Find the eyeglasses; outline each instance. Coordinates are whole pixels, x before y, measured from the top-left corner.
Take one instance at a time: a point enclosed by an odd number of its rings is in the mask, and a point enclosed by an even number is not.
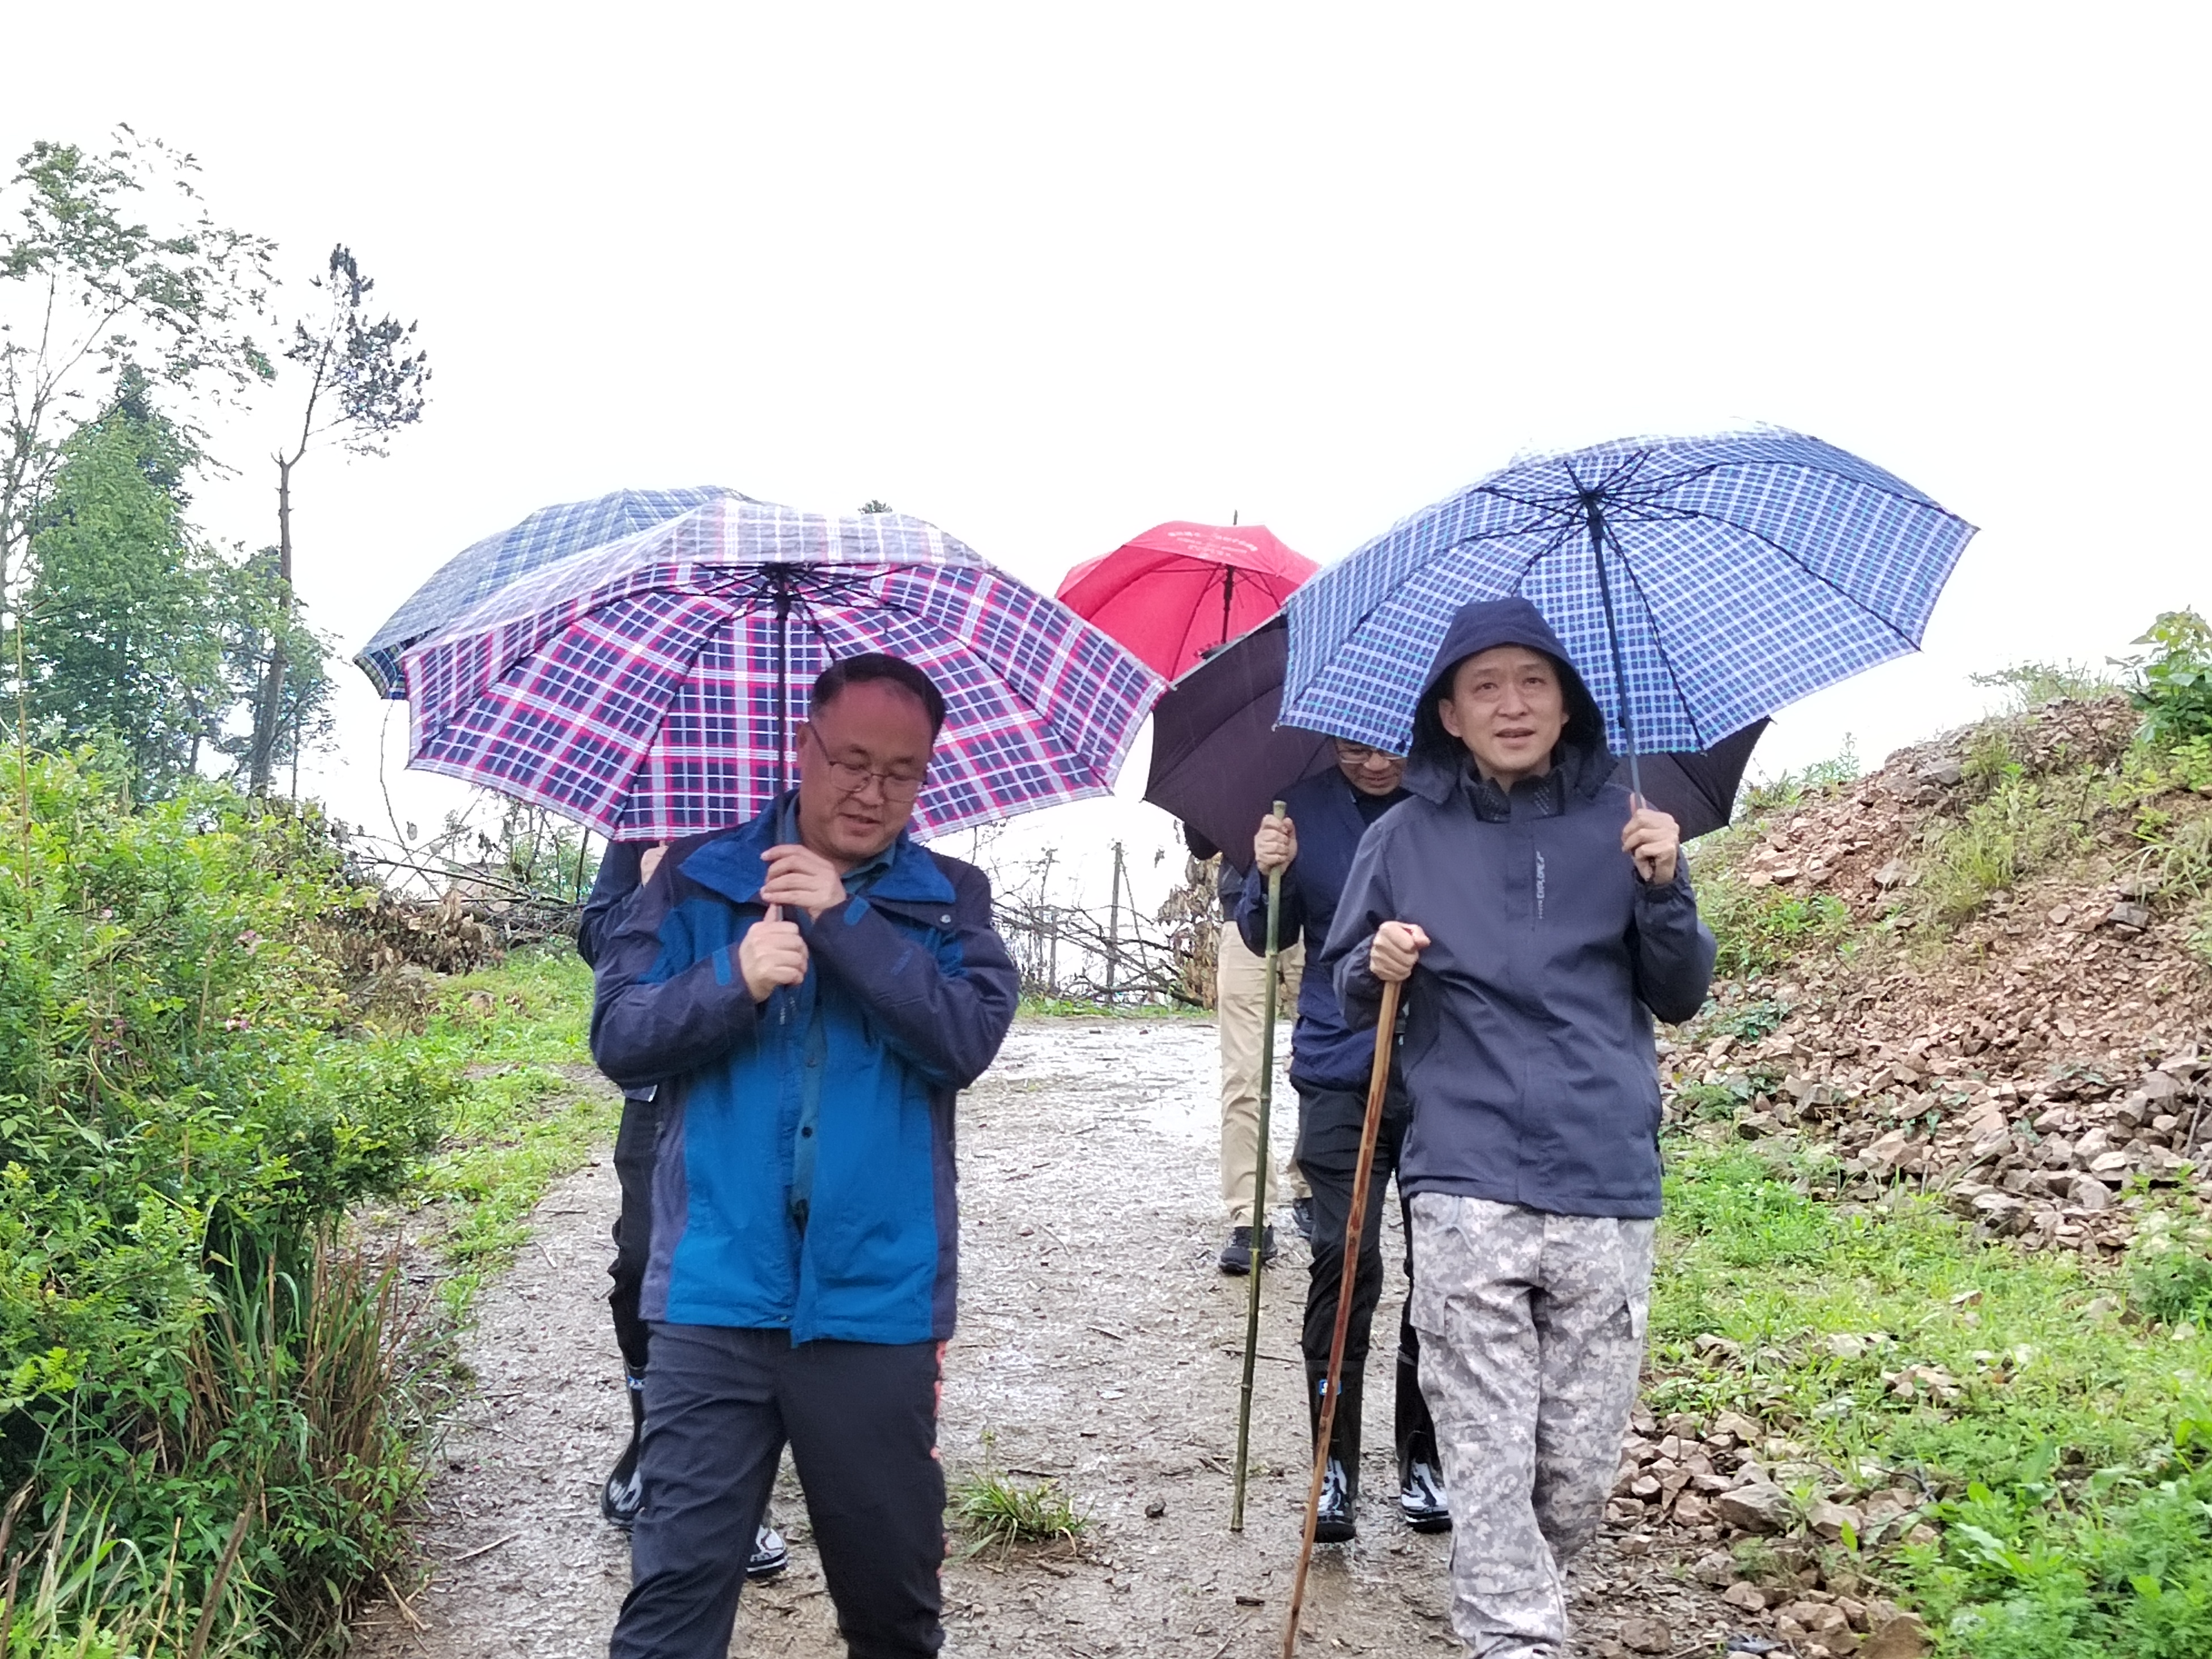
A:
[[[832,782],[842,794],[860,794],[872,780],[879,787],[886,801],[910,804],[926,782],[926,773],[908,774],[889,772],[848,764],[831,757],[825,744],[810,721],[805,729],[823,755]]]
[[[1378,762],[1395,763],[1402,757],[1390,751],[1341,739],[1334,739],[1335,754],[1341,763],[1355,766],[1362,766]]]

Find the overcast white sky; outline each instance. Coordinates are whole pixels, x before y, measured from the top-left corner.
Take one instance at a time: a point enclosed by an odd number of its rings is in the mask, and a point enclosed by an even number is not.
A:
[[[314,457],[297,480],[299,583],[318,623],[355,648],[436,563],[540,504],[632,485],[714,482],[808,508],[847,512],[872,495],[938,522],[1038,586],[1161,519],[1258,521],[1323,562],[1527,448],[1765,419],[1861,452],[1983,527],[1936,611],[1924,652],[1786,711],[1761,750],[1770,769],[1830,755],[1850,732],[1868,760],[1985,706],[1967,675],[2031,657],[2101,659],[2166,608],[2212,605],[2199,478],[2206,453],[2206,12],[2184,5],[1527,6],[490,5],[7,7],[0,144],[10,157],[39,137],[96,143],[118,119],[198,153],[217,215],[277,238],[295,300],[335,240],[348,242],[433,357],[433,406],[384,461]],[[200,492],[205,527],[225,540],[273,541],[273,441],[292,396],[283,380],[217,437],[240,477]],[[313,781],[343,817],[375,819],[379,706],[348,669],[338,747]],[[1023,842],[1165,839],[1148,814],[1073,807],[1024,825]],[[403,815],[431,820],[454,795],[441,781],[398,778]]]

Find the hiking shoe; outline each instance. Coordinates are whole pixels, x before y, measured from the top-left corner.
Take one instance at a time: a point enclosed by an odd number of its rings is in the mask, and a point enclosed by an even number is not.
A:
[[[1310,1196],[1294,1199],[1291,1207],[1292,1221],[1301,1237],[1310,1244],[1313,1234],[1312,1205]]]
[[[764,1523],[757,1529],[754,1549],[747,1565],[745,1574],[748,1580],[758,1582],[774,1578],[788,1568],[790,1558],[785,1538],[771,1525]]]
[[[1218,1264],[1221,1272],[1232,1277],[1249,1274],[1252,1264],[1252,1229],[1249,1226],[1236,1226],[1231,1229],[1218,1255]],[[1272,1264],[1277,1258],[1278,1251],[1272,1226],[1264,1226],[1260,1230],[1262,1265]]]
[[[1316,1516],[1315,1536],[1316,1543],[1340,1543],[1353,1540],[1358,1534],[1354,1513],[1355,1495],[1351,1489],[1344,1463],[1333,1456],[1328,1460]]]
[[[1452,1522],[1448,1502],[1437,1469],[1427,1462],[1416,1462],[1408,1466],[1402,1480],[1398,1507],[1408,1528],[1418,1533],[1441,1533],[1451,1530]]]

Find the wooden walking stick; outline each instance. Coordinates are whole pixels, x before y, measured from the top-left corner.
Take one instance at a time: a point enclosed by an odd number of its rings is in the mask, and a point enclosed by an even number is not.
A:
[[[1258,1144],[1254,1178],[1251,1267],[1249,1273],[1246,1341],[1243,1358],[1230,1528],[1234,1534],[1243,1531],[1249,1427],[1261,1308],[1267,1173],[1271,1157],[1270,1113],[1273,1090],[1274,1034],[1278,1011],[1277,962],[1278,958],[1281,870],[1268,874],[1266,932],[1265,979],[1257,1121]],[[1285,816],[1285,802],[1273,802],[1273,816]]]
[[[1304,1531],[1282,1650],[1284,1659],[1294,1659],[1304,1594],[1316,1536],[1318,1506],[1323,1488],[1338,1401],[1359,1248],[1370,1194],[1371,1168],[1389,1079],[1396,1018],[1403,981],[1384,983],[1360,1147],[1350,1205],[1324,1399],[1317,1434],[1315,1460],[1306,1504]]]

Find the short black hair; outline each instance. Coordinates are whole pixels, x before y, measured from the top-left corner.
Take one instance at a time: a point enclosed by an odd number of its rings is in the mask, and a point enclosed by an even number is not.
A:
[[[886,681],[905,689],[921,702],[932,723],[933,739],[940,732],[947,714],[946,700],[932,678],[923,671],[906,660],[882,653],[867,653],[833,661],[815,678],[809,708],[817,711],[828,707],[848,685]]]

